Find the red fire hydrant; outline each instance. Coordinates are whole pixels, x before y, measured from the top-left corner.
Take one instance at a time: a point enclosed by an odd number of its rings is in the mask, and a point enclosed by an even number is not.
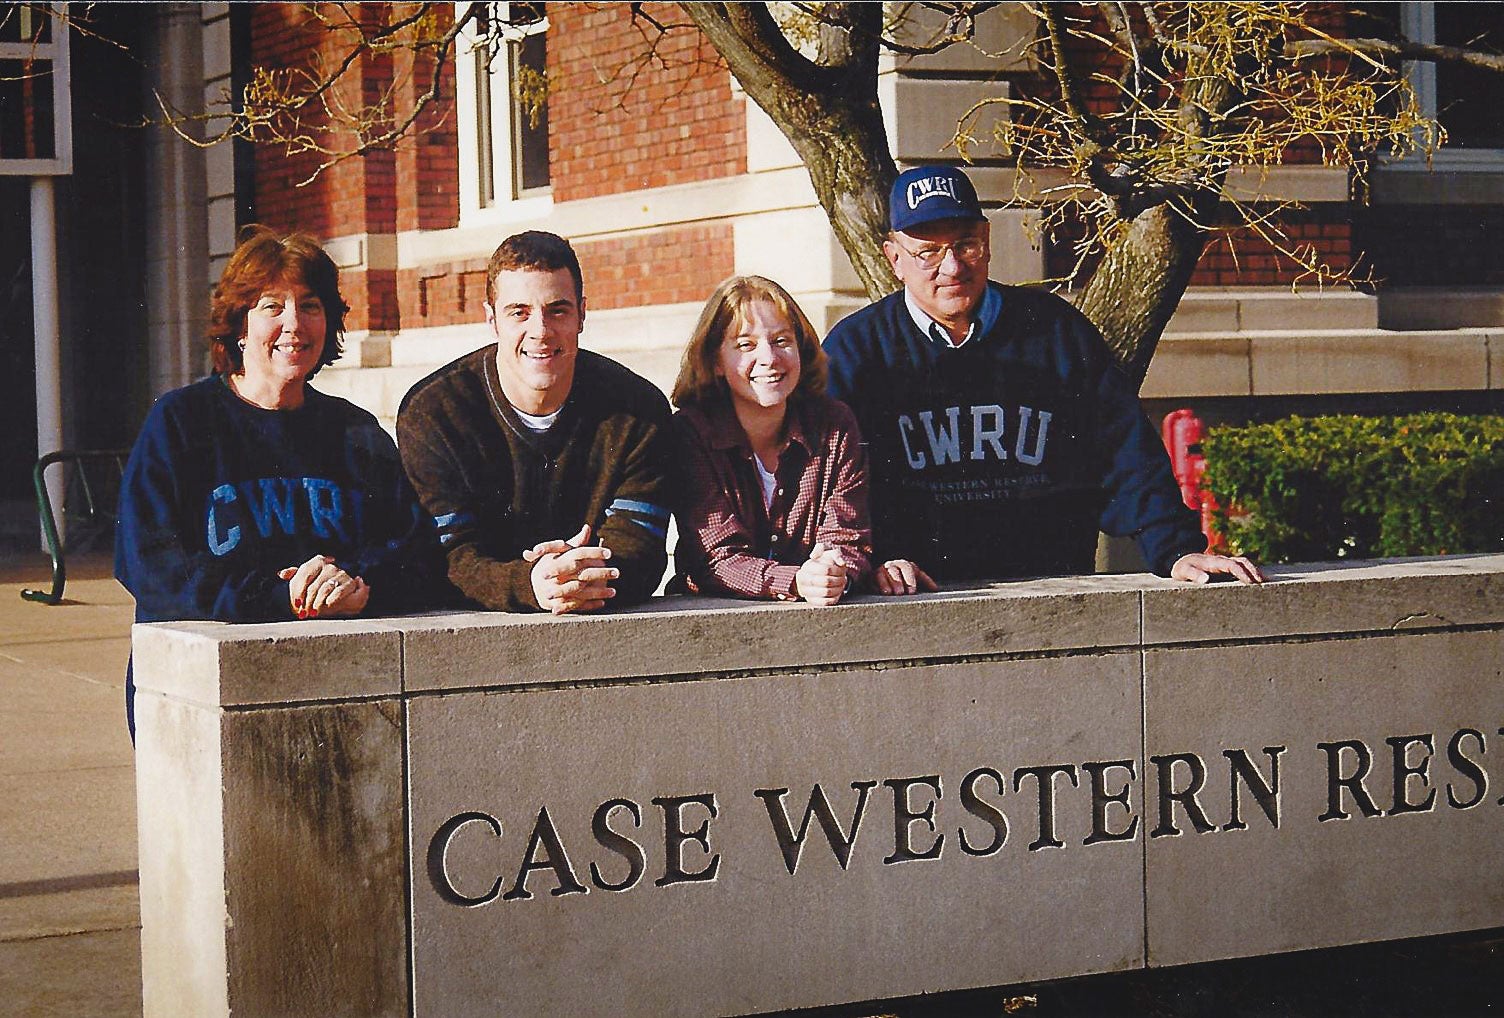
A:
[[[1179,409],[1167,415],[1162,422],[1162,439],[1171,458],[1172,468],[1185,504],[1190,508],[1200,512],[1203,532],[1207,537],[1209,550],[1217,550],[1222,541],[1212,530],[1212,515],[1217,506],[1213,494],[1202,486],[1205,461],[1200,444],[1205,434],[1205,424],[1189,409]]]

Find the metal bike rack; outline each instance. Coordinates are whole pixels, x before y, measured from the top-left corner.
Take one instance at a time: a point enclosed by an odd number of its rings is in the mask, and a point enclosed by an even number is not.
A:
[[[129,450],[59,450],[44,455],[37,462],[32,472],[40,519],[52,561],[52,586],[50,591],[23,588],[20,595],[23,599],[51,605],[60,605],[66,578],[65,554],[45,477],[46,469],[54,464],[71,464],[76,468],[73,475],[84,502],[80,523],[86,528],[98,529],[101,519],[113,519],[114,505],[101,506],[95,484],[91,484],[88,464],[112,462],[116,479],[122,476]],[[63,500],[66,505],[67,491],[65,487]]]

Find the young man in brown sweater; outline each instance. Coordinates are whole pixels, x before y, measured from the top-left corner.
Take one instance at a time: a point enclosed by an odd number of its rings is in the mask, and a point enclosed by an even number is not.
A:
[[[447,554],[449,579],[467,599],[486,608],[512,611],[545,610],[558,614],[642,602],[656,589],[666,567],[665,540],[671,506],[667,400],[653,385],[612,360],[577,347],[586,309],[578,260],[567,241],[550,233],[530,231],[511,236],[494,252],[487,269],[486,321],[495,343],[457,359],[418,382],[404,397],[396,423],[402,461]]]

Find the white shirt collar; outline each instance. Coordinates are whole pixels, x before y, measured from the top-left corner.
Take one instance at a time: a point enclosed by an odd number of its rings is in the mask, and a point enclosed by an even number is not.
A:
[[[958,342],[953,340],[946,328],[931,317],[918,306],[909,290],[905,287],[903,292],[906,306],[917,327],[926,336],[943,340],[946,345],[952,348],[958,348],[978,335],[980,323],[974,319],[971,323],[966,335]]]

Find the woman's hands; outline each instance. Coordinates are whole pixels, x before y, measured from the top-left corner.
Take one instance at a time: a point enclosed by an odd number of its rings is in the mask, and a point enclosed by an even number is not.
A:
[[[355,616],[365,608],[372,589],[359,577],[352,577],[331,558],[321,555],[315,555],[300,566],[283,568],[278,574],[279,578],[289,581],[289,598],[292,611],[301,619],[318,617]]]
[[[800,568],[795,579],[795,590],[799,597],[812,604],[829,605],[837,604],[847,589],[847,568],[839,550],[816,543],[809,558]],[[882,563],[873,573],[878,592],[885,595],[899,595],[938,590],[934,581],[912,561],[899,559]]]
[[[799,597],[813,605],[833,605],[839,602],[847,588],[847,567],[839,549],[825,546],[817,542],[812,549],[809,559],[801,565],[795,577],[795,590]]]

